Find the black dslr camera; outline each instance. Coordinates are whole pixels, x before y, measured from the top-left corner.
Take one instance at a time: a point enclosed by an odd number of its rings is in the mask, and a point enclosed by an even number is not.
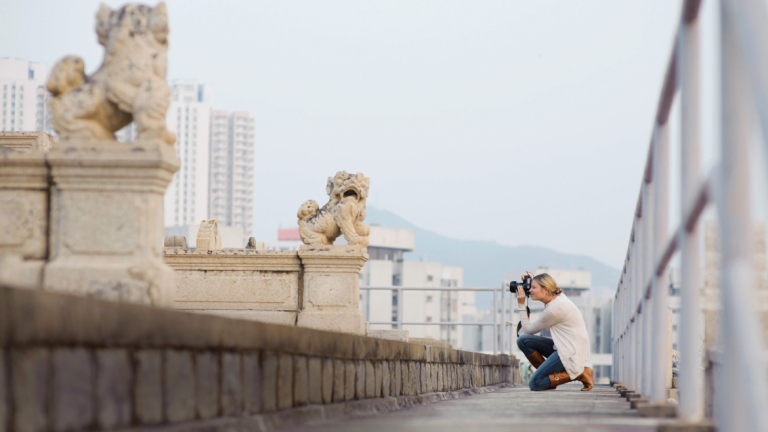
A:
[[[509,282],[509,288],[512,293],[516,293],[518,286],[522,287],[524,292],[527,297],[530,297],[531,284],[532,278],[528,274],[523,277],[523,282],[520,283],[516,281]]]

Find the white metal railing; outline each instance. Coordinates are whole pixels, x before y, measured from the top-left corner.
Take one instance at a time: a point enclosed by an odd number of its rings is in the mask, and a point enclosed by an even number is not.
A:
[[[500,349],[501,354],[511,354],[512,345],[513,341],[511,339],[513,332],[509,331],[509,351],[507,351],[507,327],[513,325],[512,318],[513,311],[511,307],[507,310],[505,297],[506,292],[509,288],[509,283],[505,282],[498,288],[488,287],[413,287],[391,286],[360,286],[360,290],[374,291],[378,290],[391,291],[397,295],[396,316],[396,321],[389,321],[369,322],[369,324],[384,325],[394,325],[398,329],[402,329],[402,325],[452,325],[493,326],[494,354],[498,354]],[[451,321],[441,322],[427,322],[403,321],[403,291],[441,291],[456,292],[477,291],[493,292],[493,323]],[[498,297],[501,301],[501,310],[499,310]],[[510,319],[506,320],[507,311]]]
[[[617,289],[614,307],[613,351],[614,355],[613,381],[621,383],[630,390],[650,398],[652,404],[665,404],[671,384],[666,274],[671,258],[679,251],[681,259],[681,285],[679,418],[686,422],[700,422],[704,416],[704,379],[702,371],[702,339],[699,332],[701,274],[698,231],[704,209],[712,203],[717,207],[720,224],[722,282],[721,286],[723,373],[718,382],[715,415],[720,431],[760,431],[768,424],[768,380],[763,362],[764,336],[752,304],[737,295],[753,283],[749,161],[749,118],[757,116],[764,136],[768,136],[768,15],[764,0],[720,0],[720,21],[721,157],[718,167],[703,177],[699,167],[700,78],[699,21],[700,0],[686,0],[661,95],[622,274]],[[669,115],[678,87],[681,91],[681,187],[682,215],[680,225],[668,237],[669,193]]]

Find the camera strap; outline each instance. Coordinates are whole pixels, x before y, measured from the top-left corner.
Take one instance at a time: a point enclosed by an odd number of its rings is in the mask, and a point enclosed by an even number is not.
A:
[[[519,321],[517,327],[517,335],[519,338],[519,333],[522,327],[522,321]],[[530,309],[528,305],[527,304],[527,298],[526,300],[526,312],[528,317],[530,318]]]

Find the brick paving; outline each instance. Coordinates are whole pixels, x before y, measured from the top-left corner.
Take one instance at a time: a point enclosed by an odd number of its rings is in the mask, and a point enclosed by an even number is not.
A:
[[[630,408],[629,402],[619,396],[613,388],[607,385],[598,385],[588,392],[580,392],[581,383],[570,383],[552,391],[532,392],[524,384],[501,389],[495,392],[411,407],[400,411],[305,426],[295,429],[310,432],[327,432],[362,431],[369,432],[388,431],[450,432],[457,431],[542,431],[655,431],[660,424],[671,422],[669,420],[638,418],[637,411]]]

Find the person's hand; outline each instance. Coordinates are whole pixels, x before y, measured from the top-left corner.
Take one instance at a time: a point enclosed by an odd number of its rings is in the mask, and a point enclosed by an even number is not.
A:
[[[522,275],[520,280],[523,281],[526,276],[530,276],[532,278],[536,276],[531,272],[529,271]]]
[[[523,286],[518,285],[517,290],[517,295],[518,303],[519,305],[523,305],[525,301],[525,293],[522,287]]]

